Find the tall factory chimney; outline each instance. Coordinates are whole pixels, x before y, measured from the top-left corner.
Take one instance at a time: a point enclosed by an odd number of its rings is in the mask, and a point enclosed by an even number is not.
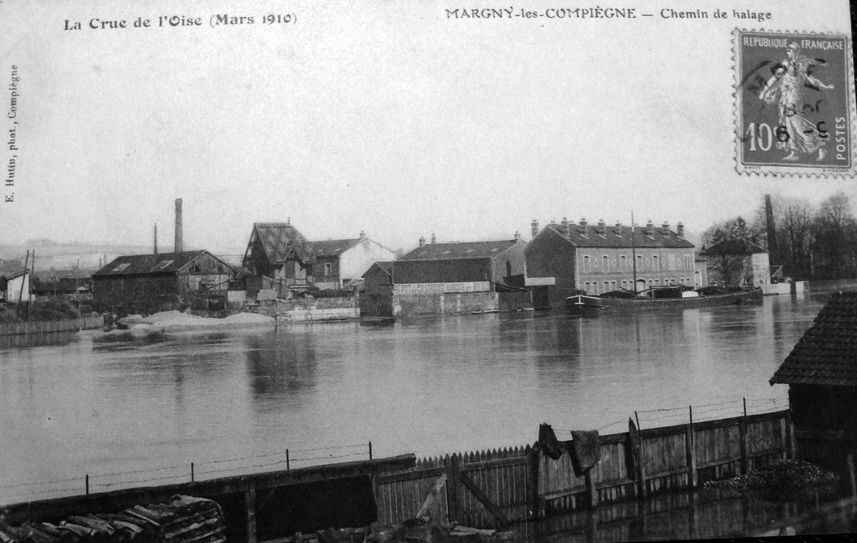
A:
[[[157,243],[158,239],[157,232],[157,225],[155,222],[154,226],[153,239],[153,254],[157,255],[158,253],[158,247]]]
[[[778,245],[776,237],[776,231],[774,218],[771,199],[770,195],[765,195],[764,199],[765,203],[766,230],[767,238],[767,246],[769,254],[770,264],[779,263]]]
[[[174,252],[177,253],[183,252],[183,240],[182,217],[182,198],[175,199],[175,233]]]

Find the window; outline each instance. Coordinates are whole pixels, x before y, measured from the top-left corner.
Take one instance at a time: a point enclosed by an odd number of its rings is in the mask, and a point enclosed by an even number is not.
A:
[[[620,260],[620,271],[626,271],[627,269],[626,255],[621,255]]]
[[[637,255],[637,271],[642,271],[644,268],[643,263],[644,263],[642,255]]]
[[[585,272],[589,272],[590,270],[590,260],[588,255],[583,257],[583,271]]]
[[[324,277],[327,278],[331,277],[331,263],[324,263]]]
[[[652,260],[652,264],[654,272],[655,271],[659,271],[659,262],[658,257],[657,255],[653,255]]]
[[[171,265],[174,261],[175,260],[165,260],[160,262],[156,265],[156,266],[152,268],[152,271],[157,271],[162,270],[166,268]]]
[[[610,282],[608,281],[604,281],[603,285],[604,289],[604,292],[606,292],[610,290]]]
[[[510,261],[506,261],[506,277],[511,277],[512,275],[512,266]]]
[[[123,271],[129,267],[131,263],[122,263],[115,267],[112,271],[113,272],[119,272]]]
[[[602,272],[605,273],[608,271],[608,256],[604,255],[602,257]]]
[[[675,255],[669,253],[668,258],[668,270],[672,271],[674,269],[675,265]]]

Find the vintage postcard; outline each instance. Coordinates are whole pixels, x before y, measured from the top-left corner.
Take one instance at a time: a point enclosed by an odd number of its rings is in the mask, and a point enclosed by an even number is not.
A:
[[[640,0],[611,4],[533,0],[504,4],[483,0],[150,0],[0,0],[0,543],[230,543],[635,541],[853,532],[857,503],[857,170],[852,7],[848,0]]]

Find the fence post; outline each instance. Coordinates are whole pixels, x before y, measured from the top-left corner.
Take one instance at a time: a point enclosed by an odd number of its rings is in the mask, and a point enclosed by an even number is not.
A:
[[[85,495],[88,496],[89,496],[89,491],[90,487],[89,480],[89,476],[90,475],[86,474],[85,479]]]
[[[741,463],[740,468],[741,474],[746,474],[749,470],[747,425],[746,398],[743,398],[743,414],[739,426],[740,442],[739,446],[740,446]]]
[[[695,446],[695,440],[693,427],[692,406],[689,406],[689,421],[686,430],[686,460],[688,471],[688,487],[692,489],[696,488],[698,484],[698,476],[696,463]]]
[[[195,478],[194,475],[194,462],[191,462],[191,482],[193,483]]]
[[[527,475],[529,492],[527,497],[528,503],[528,520],[535,520],[541,516],[539,504],[539,478],[540,452],[538,448],[528,446],[528,471]]]
[[[256,543],[257,539],[256,512],[256,496],[255,487],[251,486],[245,494],[246,521],[247,543]]]
[[[457,454],[452,454],[444,460],[447,475],[448,491],[448,507],[450,522],[455,521],[462,522],[460,511],[460,506],[458,498],[460,482],[459,479],[459,471],[460,459]]]
[[[287,470],[290,470],[290,462],[289,449],[286,449],[286,464]]]
[[[591,509],[595,509],[598,504],[598,496],[596,484],[592,476],[592,469],[586,471],[584,475],[586,488],[587,492],[588,504]]]
[[[368,444],[369,460],[371,461],[373,458],[372,442],[370,440]]]

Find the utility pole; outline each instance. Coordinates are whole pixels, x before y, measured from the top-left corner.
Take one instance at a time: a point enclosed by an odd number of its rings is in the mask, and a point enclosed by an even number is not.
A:
[[[636,257],[635,232],[635,227],[633,211],[631,211],[631,230],[632,252],[632,258],[633,280],[633,291],[635,295],[637,292],[637,280]]]

